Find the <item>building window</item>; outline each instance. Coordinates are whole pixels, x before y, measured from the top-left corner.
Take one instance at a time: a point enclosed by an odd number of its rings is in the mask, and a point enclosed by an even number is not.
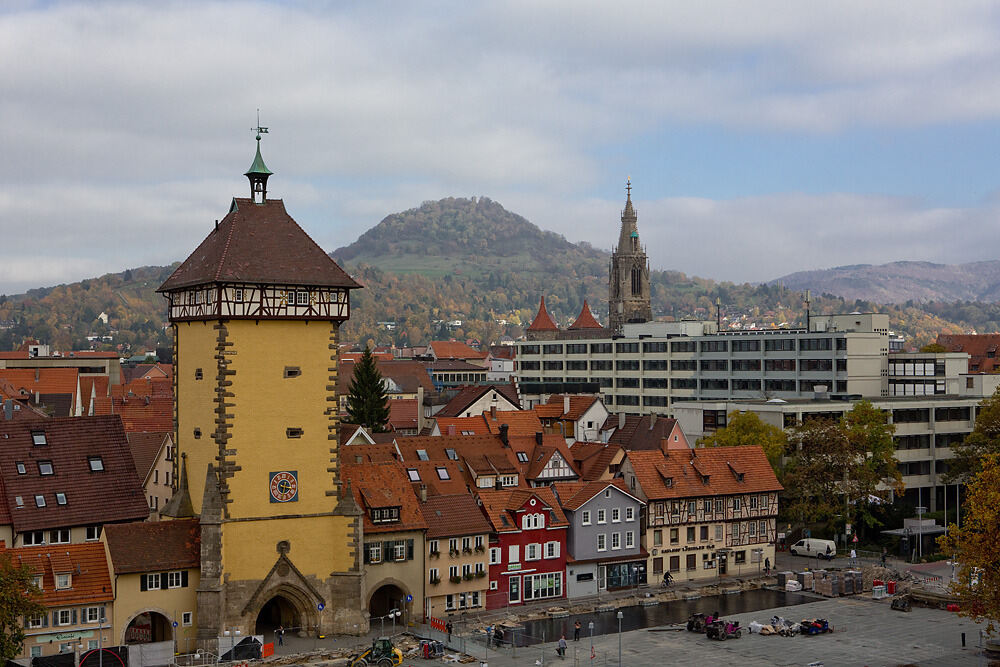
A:
[[[100,607],[89,607],[85,609],[86,617],[86,623],[97,623],[101,620]]]
[[[697,569],[697,563],[696,554],[686,554],[686,570],[693,570]]]
[[[22,475],[26,474],[26,468],[24,463],[19,461],[17,462],[16,463],[16,468],[18,475]]]
[[[738,513],[741,509],[741,498],[737,496],[733,498],[733,511]]]
[[[28,619],[28,623],[27,625],[28,629],[35,629],[43,627],[44,619],[43,615],[39,615],[37,616],[33,616]]]
[[[723,540],[724,535],[724,528],[722,524],[715,525],[715,541],[719,541]]]
[[[635,507],[626,507],[625,516],[625,521],[633,521],[635,517],[634,518],[634,513]]]
[[[440,577],[438,568],[429,568],[429,583],[435,584],[440,582]]]
[[[35,500],[36,506],[40,508],[46,506],[46,502],[44,496],[42,495],[35,495]]]
[[[669,570],[672,572],[678,572],[680,569],[680,556],[671,556],[669,560]]]
[[[699,531],[700,535],[700,541],[708,541],[709,537],[709,526],[701,526]]]
[[[436,467],[435,469],[440,480],[450,480],[450,475],[446,467]]]
[[[540,545],[535,543],[531,543],[526,546],[525,553],[525,560],[527,561],[540,560]]]
[[[182,572],[178,571],[168,572],[168,588],[178,588],[182,587]]]
[[[41,431],[35,431],[31,432],[32,440],[34,446],[43,446],[47,445],[47,442],[45,433]]]
[[[551,541],[545,544],[545,558],[549,559],[554,558],[558,558],[560,554],[560,546],[559,542],[555,541]]]
[[[616,523],[620,522],[620,509],[616,507],[617,508],[612,508],[612,523]]]
[[[679,528],[670,528],[670,544],[675,545],[679,544]]]
[[[621,535],[617,532],[612,533],[611,546],[612,550],[616,550],[621,548]]]
[[[89,469],[93,472],[99,472],[104,471],[104,467],[103,460],[100,456],[92,456],[88,457]]]
[[[286,429],[286,437],[292,439],[302,438],[303,433],[303,429],[298,427],[290,427]]]
[[[71,574],[57,574],[55,578],[55,589],[60,590],[67,589],[71,587]]]
[[[307,291],[296,291],[296,304],[301,306],[305,306],[309,305],[309,301],[310,293]]]
[[[548,573],[529,575],[524,576],[524,600],[538,599],[552,597],[560,597],[562,594],[562,572],[556,572],[554,573]]]
[[[634,531],[627,531],[625,534],[625,548],[634,548]]]
[[[418,470],[410,467],[407,471],[408,477],[411,482],[420,482],[420,475]]]
[[[182,625],[187,627],[193,625],[193,612],[188,611],[182,613]]]
[[[520,563],[519,549],[519,545],[509,545],[508,559],[508,563]]]
[[[591,514],[589,510],[584,510],[581,514],[581,525],[591,525]]]
[[[67,609],[63,609],[55,612],[54,617],[55,622],[54,624],[59,626],[70,625],[72,624],[72,620],[71,610]]]
[[[600,532],[597,536],[597,551],[606,551],[606,534]]]
[[[71,540],[71,531],[68,529],[58,529],[50,531],[50,544],[68,544]]]
[[[44,545],[44,531],[30,531],[22,534],[22,537],[24,546],[33,546]]]
[[[196,368],[195,371],[195,380],[202,380],[203,378],[203,372],[202,368]]]
[[[606,509],[598,509],[597,520],[597,524],[606,524]]]
[[[380,563],[382,559],[382,546],[381,542],[374,542],[367,545],[368,562],[374,564]]]
[[[51,461],[38,461],[39,474],[43,476],[48,476],[54,474],[53,466]]]
[[[293,378],[301,376],[301,371],[300,367],[294,366],[286,366],[283,371],[283,377],[287,379],[288,378]]]
[[[653,530],[653,546],[662,546],[662,530]]]
[[[491,547],[489,551],[490,555],[490,565],[500,564],[501,560],[501,549],[498,547]]]
[[[101,530],[101,526],[95,525],[91,526],[86,526],[86,535],[85,539],[88,541],[95,541],[100,539]]]

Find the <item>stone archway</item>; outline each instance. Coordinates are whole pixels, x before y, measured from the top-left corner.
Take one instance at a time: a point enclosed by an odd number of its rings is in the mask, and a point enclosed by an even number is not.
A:
[[[288,633],[303,634],[316,628],[316,609],[311,600],[311,595],[288,584],[282,584],[269,591],[262,597],[264,601],[254,616],[254,634],[273,634],[274,630],[280,626]]]
[[[123,644],[135,644],[171,641],[174,637],[172,622],[166,612],[155,610],[147,610],[136,613],[126,624],[123,634]]]
[[[368,602],[369,619],[372,628],[376,628],[375,624],[378,619],[387,615],[390,610],[395,609],[406,612],[406,616],[396,622],[407,622],[411,617],[411,609],[412,603],[407,603],[406,599],[409,594],[409,589],[400,581],[390,578],[382,580],[370,590]]]

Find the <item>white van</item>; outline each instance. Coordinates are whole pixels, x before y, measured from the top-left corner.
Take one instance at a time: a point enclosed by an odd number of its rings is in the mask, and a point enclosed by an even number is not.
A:
[[[824,558],[831,560],[836,556],[836,544],[831,540],[812,538],[804,538],[789,547],[789,551],[791,555]]]

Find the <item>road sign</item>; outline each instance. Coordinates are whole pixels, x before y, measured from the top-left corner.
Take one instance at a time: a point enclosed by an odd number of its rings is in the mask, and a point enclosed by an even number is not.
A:
[[[322,603],[318,603],[317,608],[319,611],[323,611],[325,607],[325,604],[321,602]]]
[[[406,598],[406,602],[409,603],[413,601],[413,597],[412,594],[407,594]]]
[[[858,538],[856,533],[852,538],[852,542],[855,543],[859,542],[858,541]]]
[[[173,621],[171,626],[175,628],[179,626],[178,625],[177,621]]]

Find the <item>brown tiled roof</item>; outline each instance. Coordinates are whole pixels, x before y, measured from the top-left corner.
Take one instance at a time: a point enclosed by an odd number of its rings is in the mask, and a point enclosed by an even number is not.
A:
[[[116,398],[128,398],[150,396],[173,396],[173,382],[172,378],[160,378],[144,379],[140,378],[132,381],[127,384],[112,385],[110,388],[110,395]]]
[[[435,358],[440,359],[456,359],[460,360],[473,359],[483,359],[487,356],[486,353],[472,348],[464,343],[455,341],[432,341],[428,346],[428,353],[432,350]]]
[[[22,390],[31,395],[38,393],[42,395],[69,395],[74,404],[77,396],[79,371],[75,368],[9,368],[0,370],[0,380],[4,380],[16,390]]]
[[[617,444],[628,450],[645,450],[660,449],[662,440],[667,439],[676,424],[676,419],[657,417],[650,428],[652,416],[648,415],[627,415],[624,428],[618,428],[619,416],[614,414],[608,417],[601,431],[607,431],[613,428],[614,432],[608,440],[609,443]]]
[[[638,483],[649,499],[685,498],[710,495],[728,495],[782,490],[781,486],[760,445],[735,447],[711,447],[685,451],[672,452],[667,456],[661,451],[629,451],[626,456],[632,465]],[[743,472],[742,481],[738,479],[736,472]],[[704,482],[704,476],[708,476],[708,482]]]
[[[421,485],[427,487],[428,496],[466,494],[470,492],[471,484],[464,461],[443,460],[425,461],[416,461],[410,460],[402,463],[408,474],[410,469],[416,470],[421,480],[412,482],[414,493],[419,494]],[[447,479],[443,479],[436,468],[444,468],[447,472]]]
[[[548,313],[545,306],[544,297],[543,295],[540,300],[539,309],[533,321],[527,330],[530,331],[559,331],[558,327]]]
[[[95,400],[95,415],[119,415],[126,431],[133,432],[164,432],[173,430],[173,395],[155,395],[151,396],[114,398],[108,397],[102,397]]]
[[[20,400],[13,400],[11,407],[12,420],[44,420],[52,417],[40,409],[33,406],[26,401]],[[0,405],[0,420],[4,419],[2,408]]]
[[[541,445],[534,443],[534,449],[529,455],[529,462],[524,473],[528,480],[536,480],[555,452],[558,451],[573,472],[578,476],[580,475],[564,438],[557,434],[545,434]],[[516,450],[522,445],[528,445],[528,439],[521,437],[512,438],[512,446]]]
[[[498,359],[512,360],[516,360],[516,346],[512,345],[491,345],[489,349],[491,356]]]
[[[389,462],[398,460],[395,446],[392,442],[384,443],[369,444],[363,438],[355,439],[355,443],[340,450],[341,461],[345,463]]]
[[[439,495],[428,498],[427,502],[421,504],[421,509],[428,527],[426,535],[427,539],[467,536],[490,533],[492,529],[472,495],[465,493],[454,495]]]
[[[435,390],[426,366],[422,362],[407,360],[396,360],[392,361],[378,361],[377,366],[383,377],[392,379],[401,389],[405,393],[417,393],[419,387],[423,387],[425,394],[432,394]],[[339,365],[338,380],[338,394],[347,395],[353,375],[355,365],[353,361],[344,361]]]
[[[361,287],[329,257],[287,213],[282,200],[273,199],[259,205],[249,199],[235,198],[229,212],[208,235],[197,248],[157,290],[163,292],[181,289],[195,285],[223,282],[330,287],[352,289]]]
[[[592,313],[586,300],[585,299],[580,313],[574,323],[568,327],[570,330],[587,329],[603,329],[602,325],[597,320]]]
[[[15,532],[139,520],[147,519],[149,511],[121,423],[117,416],[59,418],[42,421],[12,422],[0,421],[0,475],[3,479],[4,498]],[[39,460],[52,461],[54,474],[42,476],[37,464]],[[90,470],[89,457],[100,457],[105,470],[96,472]],[[39,446],[33,444],[32,432],[43,432],[47,444]],[[64,506],[57,504],[56,493],[65,493],[67,502]],[[18,474],[15,463],[20,461],[26,464],[26,474]],[[44,496],[45,507],[36,507],[35,495]],[[16,496],[23,498],[23,507],[17,508]]]
[[[948,352],[964,352],[970,354],[969,365],[969,371],[980,373],[995,373],[1000,371],[1000,356],[997,351],[1000,347],[1000,334],[942,334],[938,335],[936,342],[946,348]]]
[[[508,433],[510,437],[523,436],[534,436],[534,434],[542,431],[542,427],[537,415],[532,411],[501,411],[497,410],[495,421],[490,413],[484,413],[490,432],[498,434],[502,424],[508,424]]]
[[[577,468],[580,472],[582,480],[597,480],[606,472],[614,459],[618,456],[622,449],[619,445],[600,443],[576,442],[570,448],[570,453]]]
[[[79,376],[81,401],[85,409],[89,406],[92,393],[95,397],[110,396],[110,377],[102,375],[83,374]]]
[[[42,602],[47,607],[65,606],[78,604],[110,602],[114,599],[104,545],[100,543],[53,545],[8,549],[0,541],[0,553],[11,557],[16,568],[25,564],[35,575],[42,575]],[[72,575],[70,589],[56,590],[55,573],[66,573],[67,564]]]
[[[126,435],[139,479],[144,483],[157,460],[159,454],[166,442],[172,435],[168,432],[127,432]]]
[[[351,481],[351,489],[358,505],[364,509],[364,530],[365,534],[427,529],[427,525],[420,511],[418,500],[414,493],[403,466],[395,462],[378,462],[360,465],[354,464],[344,464],[341,468],[342,479]],[[374,524],[371,520],[371,514],[369,510],[382,507],[400,507],[400,522]]]
[[[558,418],[565,420],[575,421],[579,419],[599,400],[597,396],[583,395],[569,395],[570,403],[569,412],[563,412],[564,406],[564,395],[553,394],[549,399],[545,405],[554,406],[558,409]]]
[[[491,391],[495,391],[515,408],[520,410],[520,400],[517,395],[516,388],[513,384],[494,384],[492,385],[479,385],[463,387],[441,410],[436,413],[434,417],[459,417],[475,402]],[[498,396],[498,407],[503,405]]]
[[[150,572],[195,568],[200,567],[200,528],[198,519],[179,519],[167,521],[130,523],[105,526],[104,530],[113,567],[115,574]]]
[[[546,519],[546,526],[557,527],[569,525],[564,514],[551,489],[546,486],[528,489],[488,490],[477,490],[484,511],[495,532],[515,532],[521,530],[516,512],[526,505],[532,497],[536,498],[542,505],[541,509],[550,509],[554,516],[554,521],[550,522]]]
[[[435,420],[442,435],[448,435],[453,427],[455,435],[471,434],[472,435],[490,435],[492,432],[487,422],[487,418],[482,415],[467,417],[444,417],[436,416]]]
[[[395,430],[406,429],[416,429],[418,424],[418,414],[420,407],[416,398],[411,399],[393,399],[388,401],[390,410],[389,423]]]
[[[172,378],[173,368],[172,364],[152,363],[154,364],[139,364],[133,367],[123,366],[121,370],[122,378],[123,383],[130,383],[136,380],[147,378]]]
[[[646,504],[634,496],[633,492],[629,491],[623,480],[619,478],[615,480],[582,482],[558,482],[553,485],[555,491],[564,509],[573,511],[578,509],[610,486],[617,488],[642,504]]]

